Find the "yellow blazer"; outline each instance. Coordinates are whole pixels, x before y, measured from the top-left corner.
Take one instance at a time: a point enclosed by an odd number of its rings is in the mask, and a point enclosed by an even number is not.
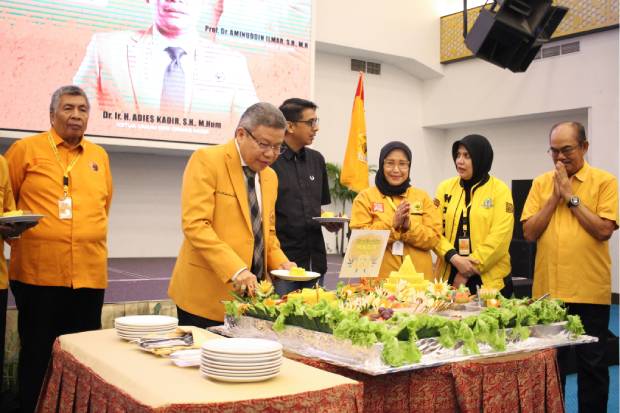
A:
[[[231,299],[230,293],[233,289],[230,279],[242,267],[251,267],[254,244],[246,185],[240,157],[233,139],[232,140],[225,144],[197,150],[191,157],[184,172],[182,192],[182,227],[184,234],[184,241],[174,268],[168,291],[169,295],[179,307],[190,313],[213,320],[224,320],[224,308],[221,301]],[[274,269],[288,260],[282,251],[275,233],[275,206],[278,182],[276,173],[269,167],[259,173],[262,201],[262,214],[265,249],[266,270]]]
[[[147,113],[158,112],[161,93],[162,74],[154,72],[150,69],[156,60],[153,32],[155,28],[151,26],[147,30],[100,33],[93,35],[81,64],[73,79],[73,83],[83,88],[89,98],[92,107],[120,112]],[[209,113],[209,120],[227,121],[231,111],[239,115],[249,106],[258,100],[248,69],[245,57],[237,51],[204,38],[198,38],[194,56],[188,56],[194,60],[194,71],[187,76],[192,76],[192,93],[186,105],[188,113]],[[217,107],[225,109],[219,110],[212,109]]]

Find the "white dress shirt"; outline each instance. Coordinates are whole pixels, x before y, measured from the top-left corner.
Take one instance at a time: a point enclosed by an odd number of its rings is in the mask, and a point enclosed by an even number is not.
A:
[[[262,200],[260,184],[259,173],[256,173],[254,177],[255,181],[255,190],[257,198],[259,209],[262,215]],[[240,159],[242,168],[247,165],[243,158],[240,151],[239,144],[235,137],[235,145],[239,154]],[[231,280],[234,282],[237,276],[243,271],[249,269],[246,267],[242,267],[232,276]],[[244,181],[247,190],[247,179],[244,172]]]

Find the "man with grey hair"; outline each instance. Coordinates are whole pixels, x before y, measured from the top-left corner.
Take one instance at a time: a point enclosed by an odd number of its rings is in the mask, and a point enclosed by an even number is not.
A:
[[[289,269],[294,266],[283,253],[275,233],[275,206],[278,182],[275,172],[269,167],[281,153],[286,125],[286,119],[276,107],[268,103],[255,103],[244,112],[235,131],[235,138],[225,144],[197,150],[191,157],[184,173],[182,191],[182,226],[184,241],[177,259],[170,283],[168,293],[176,305],[180,325],[193,325],[203,328],[219,324],[224,320],[223,300],[230,300],[233,291],[241,295],[255,293],[258,281],[269,279],[269,269]]]
[[[89,116],[89,102],[83,90],[75,86],[64,86],[54,92],[50,106],[50,130],[16,141],[6,152],[10,179],[17,208],[44,216],[37,226],[12,242],[9,272],[10,284],[18,310],[18,330],[21,344],[18,371],[20,404],[23,412],[34,411],[44,376],[49,362],[54,341],[59,335],[97,329],[101,328],[101,313],[107,280],[107,238],[108,216],[112,195],[112,182],[108,156],[104,149],[84,138]]]

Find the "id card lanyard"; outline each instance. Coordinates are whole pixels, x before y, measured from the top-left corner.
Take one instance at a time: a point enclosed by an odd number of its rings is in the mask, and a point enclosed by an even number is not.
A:
[[[471,250],[469,232],[469,219],[468,214],[469,204],[463,211],[463,219],[461,231],[460,235],[458,239],[458,254],[461,256],[467,256],[471,254]]]
[[[69,175],[82,153],[78,153],[66,167],[64,167],[58,151],[50,132],[48,132],[48,140],[57,161],[63,171],[62,186],[63,184],[63,197],[58,200],[59,212],[59,218],[65,220],[72,219],[72,199],[70,195],[69,179]]]
[[[404,244],[402,241],[398,240],[393,242],[392,247],[392,255],[397,256],[403,256],[404,254]],[[386,199],[391,208],[392,208],[395,212],[397,208],[393,200],[390,196],[386,196]]]
[[[461,256],[469,256],[471,253],[471,246],[469,226],[469,210],[470,210],[473,198],[473,187],[472,189],[472,193],[470,197],[469,204],[466,205],[463,211],[463,222],[460,235],[458,239],[458,254]]]

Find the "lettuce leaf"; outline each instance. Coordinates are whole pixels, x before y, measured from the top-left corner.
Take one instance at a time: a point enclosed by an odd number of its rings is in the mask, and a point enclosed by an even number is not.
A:
[[[576,336],[585,334],[585,330],[581,320],[578,315],[567,315],[567,324],[566,328],[571,334],[571,338]]]
[[[382,353],[382,357],[385,363],[391,366],[399,367],[403,365],[416,363],[421,360],[422,355],[415,342],[408,342],[400,341],[394,336],[390,336],[385,339]]]

